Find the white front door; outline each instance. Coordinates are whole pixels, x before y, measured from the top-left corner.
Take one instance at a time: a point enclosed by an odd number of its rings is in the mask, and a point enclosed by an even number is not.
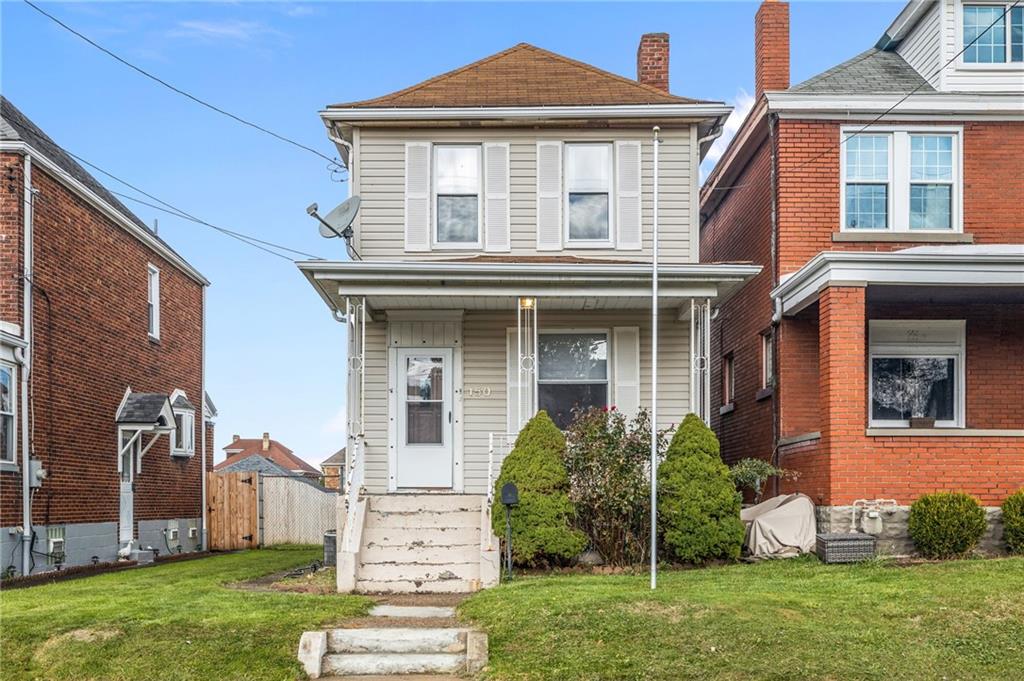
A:
[[[453,485],[453,352],[451,348],[397,349],[394,390],[397,397],[397,428],[395,486],[400,489],[444,488],[449,490]]]
[[[119,543],[125,544],[134,538],[134,477],[137,454],[140,450],[141,442],[141,434],[129,445],[133,433],[125,432],[121,436],[120,446],[121,450],[120,457],[120,505],[119,528]]]

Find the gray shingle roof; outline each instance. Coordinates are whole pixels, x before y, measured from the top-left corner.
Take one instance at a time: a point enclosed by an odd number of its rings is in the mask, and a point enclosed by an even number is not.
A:
[[[912,67],[899,55],[893,52],[872,48],[857,56],[790,88],[791,92],[850,94],[906,94],[919,87],[918,92],[934,92],[934,88]]]
[[[178,409],[187,409],[194,410],[194,407],[190,401],[183,395],[179,395],[172,404],[173,408]]]
[[[128,395],[116,418],[116,423],[147,424],[157,424],[169,400],[169,396],[161,393],[133,393]]]
[[[321,463],[321,467],[325,465],[345,465],[346,449],[344,447],[339,450],[323,461]]]

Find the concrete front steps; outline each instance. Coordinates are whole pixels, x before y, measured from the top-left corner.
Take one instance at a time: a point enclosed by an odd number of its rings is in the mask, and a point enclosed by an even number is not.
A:
[[[377,677],[474,674],[487,663],[487,638],[485,633],[459,627],[440,627],[428,626],[433,619],[454,617],[454,608],[403,606],[381,606],[370,612],[372,618],[399,618],[404,625],[414,624],[421,617],[426,626],[388,626],[330,630],[304,633],[300,642],[298,658],[311,678],[320,678],[325,675],[347,678],[366,679]]]
[[[489,545],[483,537],[491,537],[490,528],[481,528],[487,518],[483,506],[487,499],[481,495],[435,494],[391,494],[368,496],[355,577],[355,591],[362,593],[467,593],[497,584],[499,576],[497,543]]]

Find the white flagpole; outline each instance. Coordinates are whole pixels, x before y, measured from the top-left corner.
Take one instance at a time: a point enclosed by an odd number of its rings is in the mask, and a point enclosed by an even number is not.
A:
[[[659,162],[660,128],[656,125],[653,129],[653,199],[652,240],[652,329],[651,333],[652,359],[652,377],[650,463],[651,467],[650,512],[651,533],[650,542],[650,587],[653,591],[657,585],[657,470],[658,464],[657,403],[658,353],[658,238]]]

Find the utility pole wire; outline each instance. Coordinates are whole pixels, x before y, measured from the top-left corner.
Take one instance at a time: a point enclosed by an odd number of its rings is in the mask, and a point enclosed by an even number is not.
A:
[[[29,0],[23,0],[28,6],[58,25],[100,51],[131,69],[172,91],[191,100],[196,103],[246,126],[250,127],[296,147],[316,155],[329,163],[332,172],[344,169],[338,159],[329,157],[315,149],[216,106],[178,87],[132,63],[86,36]]]

